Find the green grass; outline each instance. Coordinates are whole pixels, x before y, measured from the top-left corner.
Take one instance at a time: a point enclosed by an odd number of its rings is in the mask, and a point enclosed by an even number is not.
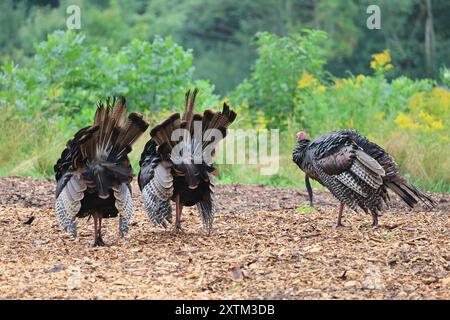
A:
[[[307,214],[311,213],[315,213],[317,210],[315,208],[308,206],[310,205],[304,204],[303,205],[299,207],[296,209],[298,212]]]

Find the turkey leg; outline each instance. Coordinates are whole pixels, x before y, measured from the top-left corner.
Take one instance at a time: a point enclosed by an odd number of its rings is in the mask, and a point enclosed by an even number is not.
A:
[[[102,238],[101,232],[101,228],[102,218],[101,214],[95,213],[93,214],[94,218],[94,240],[93,247],[101,246],[105,246],[105,244]]]
[[[339,211],[337,221],[335,227],[336,228],[345,226],[341,223],[342,217],[344,206],[345,205],[341,202]]]
[[[378,225],[378,214],[376,213],[372,213],[372,225],[373,227],[377,227]]]
[[[176,219],[175,221],[173,233],[176,234],[178,230],[182,231],[181,224],[181,218],[182,206],[180,200],[180,195],[177,195],[176,198],[175,203],[176,201]]]
[[[309,204],[311,208],[313,205],[313,194],[312,189],[310,183],[309,176],[307,175],[305,175],[305,183],[308,194],[309,200]]]

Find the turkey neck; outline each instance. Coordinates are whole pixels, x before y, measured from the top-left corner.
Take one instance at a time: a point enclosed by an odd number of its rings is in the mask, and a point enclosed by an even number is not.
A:
[[[293,159],[296,164],[302,169],[303,169],[303,163],[305,159],[306,150],[310,143],[310,140],[300,140],[296,143],[293,154]]]

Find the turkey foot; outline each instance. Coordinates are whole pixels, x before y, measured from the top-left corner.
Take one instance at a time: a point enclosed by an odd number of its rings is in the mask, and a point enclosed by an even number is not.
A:
[[[101,236],[101,235],[97,237],[96,237],[93,244],[92,243],[92,247],[101,247],[106,246],[106,245]]]
[[[181,226],[181,225],[180,221],[179,223],[175,223],[174,225],[173,232],[172,230],[173,235],[175,235],[179,232],[183,232],[184,231]]]
[[[372,217],[372,226],[373,228],[377,228],[379,227],[378,224],[378,218],[377,214],[373,214]]]
[[[341,223],[343,222],[336,222],[333,226],[334,229],[344,228],[348,226],[345,225]]]

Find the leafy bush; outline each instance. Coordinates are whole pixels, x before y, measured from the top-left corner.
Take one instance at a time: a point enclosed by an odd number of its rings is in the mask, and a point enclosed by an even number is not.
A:
[[[49,36],[47,41],[38,45],[36,55],[30,65],[22,68],[9,62],[2,66],[0,74],[0,110],[6,118],[2,123],[2,144],[15,143],[14,135],[19,131],[22,144],[17,145],[15,154],[6,154],[0,165],[0,172],[6,172],[27,174],[34,171],[40,174],[49,174],[65,142],[79,128],[91,123],[96,107],[96,101],[112,95],[126,95],[129,110],[143,112],[147,119],[153,123],[161,121],[161,116],[181,107],[186,89],[198,84],[202,91],[199,97],[199,109],[205,109],[211,103],[217,103],[218,97],[213,94],[214,87],[206,81],[192,79],[193,70],[191,52],[174,43],[171,38],[156,37],[152,43],[135,39],[115,53],[103,47],[84,44],[85,37],[82,33],[57,31]],[[55,131],[50,135],[56,139],[49,143],[47,139],[51,130]],[[35,151],[41,152],[35,157],[27,156]],[[55,143],[56,150],[51,149]],[[25,160],[27,165],[21,165]],[[47,155],[47,160],[42,160]]]
[[[192,54],[176,44],[169,38],[164,39],[157,37],[150,43],[136,39],[116,53],[110,53],[107,48],[84,45],[84,34],[58,31],[48,36],[48,41],[39,44],[33,64],[26,68],[18,68],[10,64],[3,68],[0,99],[4,102],[18,107],[16,112],[32,116],[38,113],[46,112],[62,116],[75,116],[77,126],[85,121],[82,110],[84,106],[93,107],[97,99],[106,95],[119,95],[130,96],[130,106],[135,110],[143,111],[147,109],[157,110],[173,105],[181,100],[187,87],[192,83]]]
[[[265,32],[257,33],[257,41],[259,57],[255,63],[251,77],[238,86],[236,90],[230,94],[231,100],[247,103],[254,110],[262,111],[270,119],[268,126],[285,126],[287,117],[295,109],[294,100],[298,76],[304,71],[320,76],[323,72],[322,67],[325,63],[325,53],[323,49],[323,45],[327,35],[321,31],[305,31],[301,34],[293,34],[288,37],[281,37]]]

